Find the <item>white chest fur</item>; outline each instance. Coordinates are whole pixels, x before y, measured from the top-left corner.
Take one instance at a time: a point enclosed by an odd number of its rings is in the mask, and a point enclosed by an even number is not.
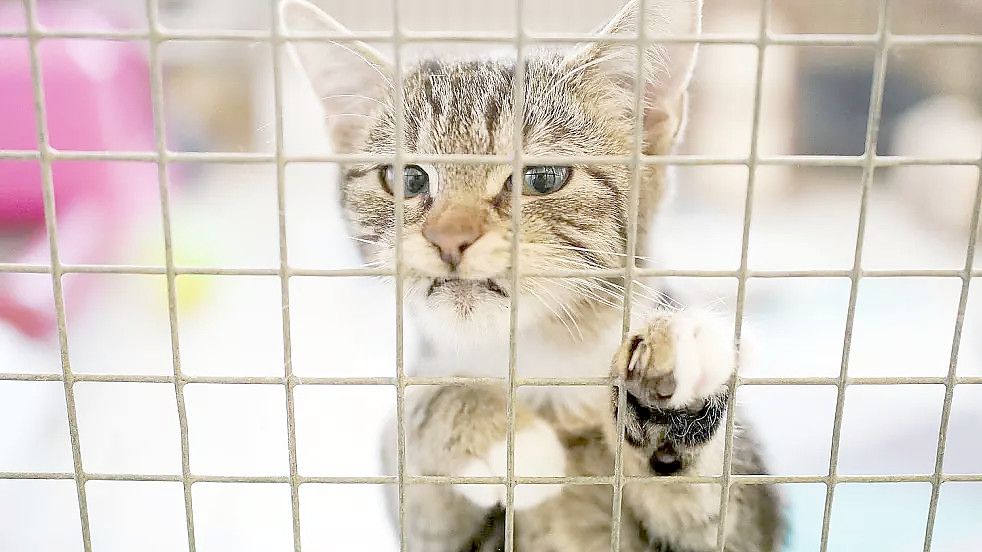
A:
[[[532,329],[519,329],[516,338],[516,373],[519,378],[601,378],[609,375],[611,359],[621,340],[620,326],[613,323],[611,328],[583,340],[557,339],[555,333],[549,334]],[[510,349],[507,330],[477,332],[462,326],[453,325],[444,327],[438,332],[424,330],[431,349],[425,357],[412,363],[408,370],[410,375],[426,377],[460,376],[505,378],[508,374]],[[592,402],[600,395],[609,393],[606,386],[522,386],[519,391],[522,400],[534,405],[557,403],[574,408],[582,401]]]

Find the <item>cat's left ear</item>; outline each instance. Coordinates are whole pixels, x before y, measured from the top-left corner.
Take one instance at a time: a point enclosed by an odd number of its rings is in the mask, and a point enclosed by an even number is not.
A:
[[[642,54],[645,80],[642,84],[646,150],[659,150],[669,147],[683,130],[686,105],[686,91],[695,65],[698,43],[658,42],[657,36],[695,35],[701,31],[702,0],[648,0],[645,4],[644,29],[647,35],[653,37]],[[594,79],[608,91],[615,90],[618,94],[602,96],[618,103],[619,108],[632,108],[637,77],[637,42],[622,42],[592,43],[576,48],[566,59],[570,71],[581,70],[587,79]],[[641,20],[638,0],[630,0],[597,35],[634,36],[639,35]]]
[[[290,42],[291,50],[324,107],[326,125],[335,151],[342,153],[354,153],[363,139],[369,122],[375,119],[384,99],[392,92],[392,64],[381,54],[363,42],[321,40],[311,39]],[[286,31],[293,33],[313,32],[337,34],[351,34],[347,29],[316,6],[305,0],[282,0],[279,6],[281,21]]]

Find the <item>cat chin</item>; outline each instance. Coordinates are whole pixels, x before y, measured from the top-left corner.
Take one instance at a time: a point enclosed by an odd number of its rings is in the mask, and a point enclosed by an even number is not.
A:
[[[420,320],[429,325],[440,327],[450,324],[457,328],[475,328],[475,331],[490,330],[504,324],[507,328],[509,299],[505,291],[492,282],[435,279],[422,288],[422,293],[416,294],[410,297],[414,310]]]
[[[469,281],[452,280],[432,286],[420,286],[420,293],[413,293],[407,296],[407,304],[426,335],[435,338],[449,338],[463,343],[470,342],[486,343],[503,340],[507,342],[510,324],[509,312],[511,301],[509,293],[492,281]],[[524,295],[520,298],[519,329],[536,325],[546,314],[534,299]]]
[[[507,300],[481,301],[471,304],[462,304],[450,298],[432,296],[424,298],[416,297],[407,303],[410,308],[419,330],[427,337],[439,343],[455,342],[459,347],[470,343],[481,343],[497,339],[507,341],[509,318]]]

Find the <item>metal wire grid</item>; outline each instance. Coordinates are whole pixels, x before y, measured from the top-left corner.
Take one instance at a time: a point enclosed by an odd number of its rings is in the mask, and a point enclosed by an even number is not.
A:
[[[721,488],[717,549],[724,550],[728,495],[732,484],[822,483],[827,486],[821,538],[822,551],[827,550],[834,491],[837,483],[930,482],[932,490],[924,537],[924,552],[930,551],[941,483],[951,481],[982,482],[982,474],[943,474],[943,460],[955,384],[982,384],[982,377],[957,377],[958,352],[971,280],[982,272],[972,269],[982,203],[982,158],[927,158],[875,155],[889,48],[900,45],[982,46],[982,35],[892,35],[888,28],[890,0],[880,0],[878,31],[872,35],[781,35],[768,32],[770,0],[763,0],[758,35],[706,34],[687,36],[613,36],[528,34],[522,26],[522,0],[515,0],[516,34],[408,32],[400,28],[398,0],[393,1],[393,33],[285,35],[280,28],[275,0],[271,0],[272,31],[175,31],[159,25],[157,0],[146,0],[148,31],[67,31],[42,28],[38,23],[36,0],[23,0],[27,31],[0,31],[0,38],[26,38],[29,43],[39,150],[0,150],[0,159],[40,160],[45,220],[50,249],[50,265],[0,263],[0,272],[51,274],[62,366],[61,374],[0,373],[0,381],[61,381],[64,385],[73,460],[73,472],[0,472],[0,479],[73,479],[76,483],[84,550],[92,550],[85,485],[90,480],[179,482],[183,483],[188,547],[196,550],[191,487],[196,482],[283,483],[290,484],[294,549],[301,550],[299,486],[309,483],[398,484],[401,550],[406,550],[404,494],[405,484],[506,484],[506,549],[512,551],[514,535],[513,493],[515,484],[609,484],[614,490],[612,550],[618,550],[621,492],[625,482],[672,483],[717,483]],[[517,270],[518,209],[513,209],[512,284],[525,277],[625,276],[624,330],[630,318],[630,287],[637,276],[735,277],[738,282],[735,337],[740,340],[747,281],[752,278],[849,277],[851,286],[839,377],[733,378],[730,407],[740,385],[836,385],[837,395],[829,473],[821,476],[732,475],[733,408],[728,409],[723,472],[718,476],[639,477],[622,474],[620,458],[622,442],[618,442],[614,475],[589,477],[521,477],[514,474],[514,434],[508,431],[508,460],[506,477],[409,476],[405,472],[404,394],[406,386],[476,383],[508,383],[508,418],[513,428],[516,387],[555,385],[621,385],[613,378],[520,378],[515,375],[518,295],[512,295],[508,378],[419,378],[405,375],[403,353],[402,248],[397,238],[395,270],[363,269],[324,270],[300,269],[289,266],[285,228],[285,166],[295,162],[393,162],[392,157],[367,155],[288,156],[284,154],[280,50],[287,41],[326,40],[384,40],[394,44],[396,68],[400,66],[401,45],[416,42],[513,42],[518,58],[515,84],[516,136],[520,136],[524,93],[524,48],[526,44],[592,41],[631,42],[641,52],[650,41],[754,45],[759,49],[749,157],[681,156],[647,156],[640,153],[640,123],[635,121],[635,149],[629,157],[560,157],[524,156],[518,139],[511,155],[413,155],[402,150],[401,72],[396,70],[396,169],[413,162],[480,163],[510,163],[517,179],[526,164],[569,162],[626,164],[633,170],[627,252],[632,259],[635,251],[640,168],[646,165],[746,165],[749,171],[739,270],[663,270],[639,268],[629,262],[624,270],[559,270],[540,273]],[[273,47],[275,153],[174,152],[166,149],[159,45],[164,42],[188,40],[268,41]],[[766,47],[775,45],[808,45],[875,46],[876,55],[868,116],[865,153],[860,156],[760,156],[757,147],[761,108],[761,89]],[[49,143],[38,42],[53,38],[147,41],[149,45],[155,134],[155,152],[55,150]],[[173,256],[167,163],[178,162],[276,163],[279,241],[279,268],[177,267]],[[849,270],[752,271],[747,264],[756,168],[761,165],[862,166],[862,192],[853,268]],[[60,262],[51,167],[53,160],[153,161],[157,164],[166,266],[72,265]],[[963,270],[863,270],[862,257],[869,193],[875,168],[904,165],[975,165],[980,172]],[[396,276],[396,378],[310,378],[293,375],[291,359],[289,278],[293,276]],[[194,377],[181,371],[175,279],[182,274],[225,275],[276,275],[281,284],[284,377]],[[61,280],[65,273],[158,274],[166,275],[173,367],[173,376],[74,374],[70,363]],[[962,280],[947,376],[941,377],[848,377],[848,363],[859,281],[879,277],[950,277]],[[372,477],[312,477],[298,474],[293,390],[298,385],[390,385],[396,387],[399,475]],[[82,462],[74,395],[75,381],[169,383],[175,385],[182,457],[182,475],[85,472]],[[289,476],[228,476],[191,473],[184,388],[189,383],[284,385],[286,394]],[[946,385],[934,473],[923,475],[839,475],[837,469],[845,390],[850,385],[894,385],[898,384],[942,384]],[[403,191],[396,186],[397,235],[402,235]],[[517,186],[512,199],[518,206],[522,198]],[[637,86],[634,101],[640,106],[641,91]]]

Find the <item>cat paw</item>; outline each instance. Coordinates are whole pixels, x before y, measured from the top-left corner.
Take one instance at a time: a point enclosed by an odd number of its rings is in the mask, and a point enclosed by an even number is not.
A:
[[[560,477],[565,475],[566,455],[564,447],[551,427],[542,420],[535,420],[526,427],[517,431],[514,437],[514,474],[519,477]],[[473,459],[465,465],[457,475],[463,477],[504,477],[507,472],[507,441],[501,440],[493,445],[483,457]],[[459,484],[454,486],[460,494],[482,508],[488,508],[506,503],[506,486],[498,484]],[[513,508],[520,510],[532,508],[559,494],[563,488],[558,484],[523,484],[515,486]]]
[[[659,409],[701,408],[706,399],[721,392],[729,381],[735,369],[736,354],[731,326],[714,314],[699,309],[661,313],[646,323],[644,327],[628,336],[614,357],[613,368],[614,375],[624,377],[626,391],[645,407]]]

